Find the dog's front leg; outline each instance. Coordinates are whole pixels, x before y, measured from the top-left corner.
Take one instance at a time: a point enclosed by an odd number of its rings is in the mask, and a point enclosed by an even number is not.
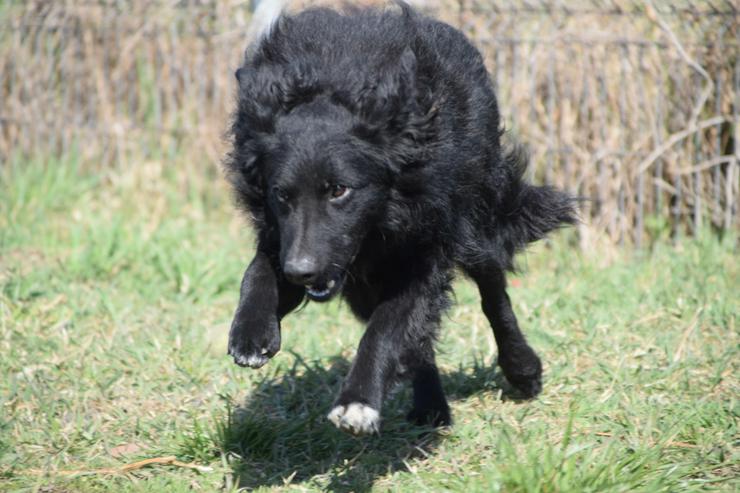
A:
[[[425,282],[415,282],[377,306],[371,316],[365,333],[362,338],[352,367],[328,417],[338,428],[356,434],[378,433],[380,424],[380,411],[384,397],[396,380],[410,354],[416,354],[420,344],[431,344],[438,326],[441,311],[447,306],[447,276],[433,276]]]
[[[241,286],[239,303],[230,329],[228,351],[237,365],[258,368],[262,366],[279,351],[281,342],[280,321],[283,316],[295,308],[303,300],[304,288],[288,283],[273,265],[268,255],[259,250],[245,272]]]

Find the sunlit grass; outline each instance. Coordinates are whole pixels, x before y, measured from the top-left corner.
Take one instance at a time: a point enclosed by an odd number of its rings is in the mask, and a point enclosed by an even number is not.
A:
[[[265,368],[255,371],[238,368],[225,356],[226,338],[242,271],[252,252],[252,234],[230,205],[229,193],[214,168],[200,169],[177,162],[146,161],[130,169],[97,173],[86,171],[71,158],[10,164],[0,171],[0,404],[0,491],[179,491],[248,488],[281,489],[289,485],[298,489],[441,491],[676,491],[738,488],[738,306],[737,246],[706,236],[676,246],[661,242],[646,252],[576,251],[563,231],[553,243],[535,247],[520,259],[521,272],[514,276],[510,293],[523,328],[545,362],[545,387],[541,398],[526,403],[512,400],[495,365],[496,349],[473,286],[463,279],[456,283],[456,304],[445,319],[439,358],[456,425],[440,434],[409,427],[403,419],[410,397],[404,388],[386,405],[382,435],[358,439],[338,433],[324,418],[363,330],[342,303],[309,306],[285,319],[283,349]],[[210,473],[162,465],[142,469],[126,475],[64,475],[169,455],[212,468]]]

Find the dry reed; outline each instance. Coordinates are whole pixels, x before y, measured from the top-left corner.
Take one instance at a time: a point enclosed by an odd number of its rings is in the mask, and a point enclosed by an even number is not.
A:
[[[616,242],[641,244],[668,231],[678,236],[707,226],[737,234],[740,185],[740,10],[730,2],[654,4],[629,0],[561,2],[553,0],[523,1],[451,0],[439,5],[436,13],[466,31],[483,51],[495,80],[507,129],[531,149],[534,180],[558,184],[585,198],[583,221]],[[106,165],[131,165],[142,158],[167,160],[180,153],[217,163],[224,151],[222,135],[233,101],[233,71],[238,65],[248,37],[250,12],[247,4],[233,0],[203,1],[33,1],[0,5],[0,156],[75,152]]]

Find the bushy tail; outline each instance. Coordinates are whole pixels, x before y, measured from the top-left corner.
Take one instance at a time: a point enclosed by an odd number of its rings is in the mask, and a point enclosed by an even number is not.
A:
[[[518,196],[518,205],[514,210],[511,225],[522,244],[533,242],[543,238],[551,231],[568,224],[574,224],[577,220],[575,205],[576,199],[563,192],[548,186],[534,186],[523,183]]]
[[[499,217],[499,227],[506,230],[504,234],[511,249],[515,251],[523,247],[527,244],[543,238],[552,230],[577,222],[576,204],[579,200],[566,193],[549,186],[534,186],[525,182],[523,176],[528,160],[526,152],[520,147],[516,147],[508,152],[505,158],[513,175],[512,187],[504,205],[505,213]]]

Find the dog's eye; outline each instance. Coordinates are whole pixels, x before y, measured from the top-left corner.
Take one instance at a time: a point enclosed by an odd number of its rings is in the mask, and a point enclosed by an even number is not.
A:
[[[282,202],[286,202],[288,199],[288,194],[282,189],[277,186],[273,188],[274,193],[278,201]]]
[[[342,185],[335,184],[330,186],[329,191],[330,189],[330,200],[338,200],[348,195],[349,191],[350,191],[349,187]]]

